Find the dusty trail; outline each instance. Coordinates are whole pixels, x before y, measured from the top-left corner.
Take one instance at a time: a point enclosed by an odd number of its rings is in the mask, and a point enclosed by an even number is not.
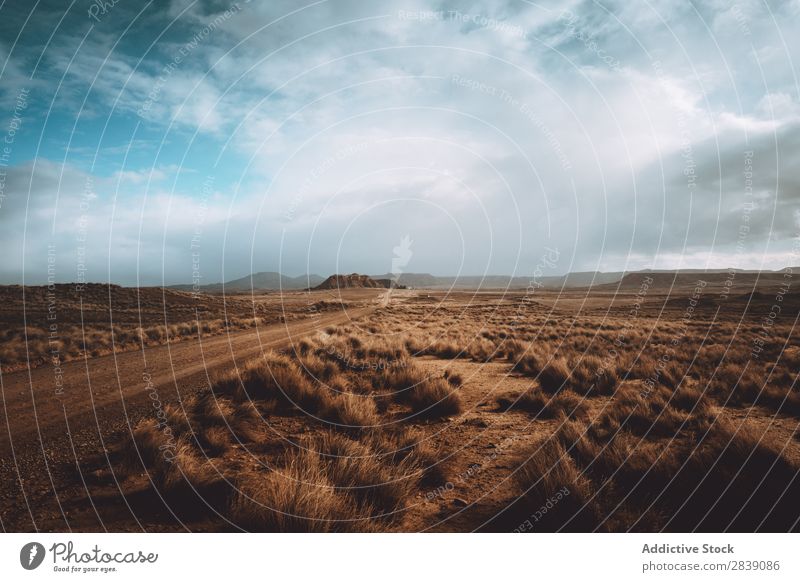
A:
[[[554,432],[558,424],[556,420],[535,419],[528,413],[521,411],[501,411],[495,399],[501,395],[517,395],[530,388],[531,380],[509,372],[510,367],[506,362],[479,363],[425,358],[416,363],[426,368],[431,375],[440,375],[447,369],[466,378],[459,392],[464,404],[465,412],[446,426],[440,424],[421,427],[434,449],[447,451],[449,480],[446,486],[425,490],[409,506],[406,525],[410,531],[439,532],[466,531],[479,530],[516,500],[518,492],[513,481],[520,456],[531,451],[535,443]]]
[[[60,371],[49,366],[0,375],[1,400],[0,423],[0,524],[4,530],[63,529],[70,516],[57,499],[70,496],[65,484],[81,484],[87,478],[80,470],[87,459],[100,455],[111,438],[130,429],[142,418],[155,413],[154,404],[173,404],[208,385],[208,376],[221,369],[230,368],[266,350],[289,346],[294,341],[328,326],[343,324],[375,311],[376,305],[328,314],[309,319],[202,339],[146,348],[142,351],[128,352],[62,364]]]

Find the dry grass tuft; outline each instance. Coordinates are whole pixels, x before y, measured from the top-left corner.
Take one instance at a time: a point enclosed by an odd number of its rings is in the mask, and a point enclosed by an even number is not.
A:
[[[593,485],[581,472],[562,444],[558,440],[547,439],[530,448],[530,453],[515,459],[520,468],[514,476],[518,491],[518,500],[490,524],[488,529],[507,531],[590,531],[599,525],[599,512],[595,503],[591,501],[594,491]]]
[[[551,394],[556,392],[566,387],[571,375],[571,370],[566,360],[561,357],[556,357],[547,362],[542,368],[538,375],[538,379],[542,389]]]
[[[569,418],[583,418],[587,416],[588,407],[584,399],[570,390],[562,390],[554,395],[548,395],[535,388],[532,388],[515,397],[511,396],[502,396],[497,399],[498,404],[502,410],[523,410],[544,419],[556,418],[563,415]]]
[[[406,433],[398,436],[372,432],[361,443],[333,432],[309,440],[287,453],[280,469],[266,474],[248,474],[231,503],[231,516],[238,525],[252,531],[311,532],[348,531],[383,531],[402,521],[406,506],[427,470],[425,454],[416,449],[417,445],[403,444]]]

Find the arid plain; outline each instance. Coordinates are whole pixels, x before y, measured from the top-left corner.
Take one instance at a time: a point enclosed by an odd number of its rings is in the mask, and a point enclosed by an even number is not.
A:
[[[0,514],[5,531],[785,531],[798,529],[800,391],[796,387],[800,356],[797,325],[800,303],[789,272],[765,281],[687,274],[629,274],[618,283],[571,289],[342,289],[197,296],[177,290],[58,286],[53,304],[45,288],[4,288],[0,315],[3,319]]]

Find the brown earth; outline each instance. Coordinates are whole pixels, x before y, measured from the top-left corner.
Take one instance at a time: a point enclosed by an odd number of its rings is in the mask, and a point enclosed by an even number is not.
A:
[[[231,331],[205,338],[190,338],[175,344],[157,344],[99,357],[84,356],[81,360],[57,364],[47,360],[36,362],[36,366],[0,375],[3,411],[0,422],[0,519],[5,529],[32,529],[53,522],[64,524],[59,501],[75,479],[82,484],[84,468],[76,475],[73,469],[106,449],[109,439],[113,439],[153,412],[153,401],[144,388],[152,385],[162,406],[174,405],[191,394],[207,388],[210,376],[220,369],[228,369],[263,351],[289,346],[300,338],[331,325],[337,325],[359,318],[375,309],[376,292],[356,292],[348,294],[348,303],[333,296],[306,301],[307,294],[297,293],[282,297],[273,295],[272,309],[282,311],[282,323],[262,324],[247,331]],[[158,311],[160,291],[116,288],[114,300],[120,300],[121,291],[133,298],[142,293]],[[177,299],[175,307],[169,306],[170,317],[175,317],[183,307],[193,308],[195,304],[184,292],[166,292],[166,298]],[[41,311],[45,296],[39,289],[26,294],[30,311]],[[322,301],[339,307],[334,311],[318,308]],[[85,311],[97,318],[97,312],[84,304]],[[205,305],[214,305],[218,298],[205,298]],[[224,315],[218,302],[216,316]],[[101,298],[95,305],[107,309]],[[68,313],[62,301],[61,312]]]
[[[113,531],[341,531],[624,531],[783,531],[796,529],[800,515],[792,500],[798,495],[800,394],[796,383],[800,360],[797,324],[800,309],[795,294],[772,291],[725,296],[721,286],[709,285],[695,298],[689,280],[678,293],[662,287],[618,292],[579,290],[562,293],[395,291],[389,299],[379,290],[355,289],[333,292],[325,300],[345,307],[316,315],[270,325],[64,364],[64,395],[56,398],[52,365],[2,375],[4,406],[1,518],[6,531],[52,530]],[[178,445],[174,462],[158,458],[165,435],[154,426],[153,392],[168,414]],[[301,313],[308,294],[294,303]]]

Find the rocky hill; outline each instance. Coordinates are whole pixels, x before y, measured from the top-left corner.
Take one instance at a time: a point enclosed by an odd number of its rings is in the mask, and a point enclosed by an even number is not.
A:
[[[389,288],[393,285],[389,279],[374,279],[366,275],[362,275],[355,273],[347,275],[336,274],[329,277],[319,285],[313,288],[316,290],[324,290],[348,288]]]

